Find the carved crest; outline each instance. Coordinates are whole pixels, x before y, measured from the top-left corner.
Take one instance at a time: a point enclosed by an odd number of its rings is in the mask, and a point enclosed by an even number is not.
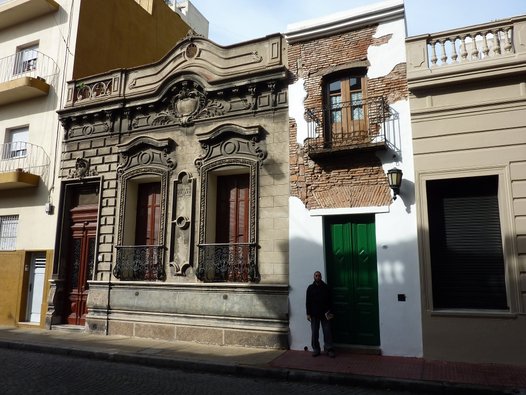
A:
[[[83,158],[77,158],[76,161],[75,166],[75,170],[70,169],[69,173],[68,178],[77,178],[82,179],[89,176],[96,176],[97,174],[96,170],[91,170],[90,167],[90,162],[87,160]]]

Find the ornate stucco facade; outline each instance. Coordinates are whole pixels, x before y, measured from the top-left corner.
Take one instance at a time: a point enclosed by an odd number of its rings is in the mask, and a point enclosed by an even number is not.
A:
[[[66,135],[60,171],[62,189],[59,231],[48,322],[52,326],[69,322],[76,307],[71,301],[73,268],[84,259],[82,249],[70,248],[76,210],[94,211],[93,235],[87,233],[88,255],[96,258],[87,272],[87,299],[86,327],[93,332],[226,344],[282,348],[287,346],[288,318],[288,200],[289,188],[286,48],[282,36],[276,35],[224,48],[200,36],[190,34],[159,62],[136,68],[121,70],[70,82],[66,107],[59,115]],[[159,189],[153,194],[157,203],[145,203],[152,216],[145,215],[149,235],[144,239],[139,230],[143,225],[140,213],[142,190],[152,185]],[[80,204],[85,190],[88,197]]]

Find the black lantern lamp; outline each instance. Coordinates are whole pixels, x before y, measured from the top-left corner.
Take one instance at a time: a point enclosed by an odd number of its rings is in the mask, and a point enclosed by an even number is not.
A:
[[[387,174],[389,186],[393,191],[394,195],[392,200],[396,200],[397,196],[400,192],[400,188],[402,180],[402,177],[403,173],[401,169],[395,168],[391,168],[393,169],[388,170]]]

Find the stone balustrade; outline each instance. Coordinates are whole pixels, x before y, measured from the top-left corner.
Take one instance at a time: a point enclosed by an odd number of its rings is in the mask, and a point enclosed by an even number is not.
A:
[[[444,35],[430,36],[427,41],[428,51],[429,67],[445,66],[462,62],[472,62],[497,57],[514,52],[513,41],[513,26],[508,24],[503,26],[498,26],[475,30],[449,33]]]

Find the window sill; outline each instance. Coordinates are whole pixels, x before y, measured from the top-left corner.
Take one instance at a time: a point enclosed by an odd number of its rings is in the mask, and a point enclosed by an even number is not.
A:
[[[428,310],[429,315],[433,317],[454,317],[477,318],[495,318],[512,319],[516,319],[518,315],[517,313],[513,313],[509,311],[495,310],[475,310],[467,309],[463,310],[459,309],[453,310]]]

